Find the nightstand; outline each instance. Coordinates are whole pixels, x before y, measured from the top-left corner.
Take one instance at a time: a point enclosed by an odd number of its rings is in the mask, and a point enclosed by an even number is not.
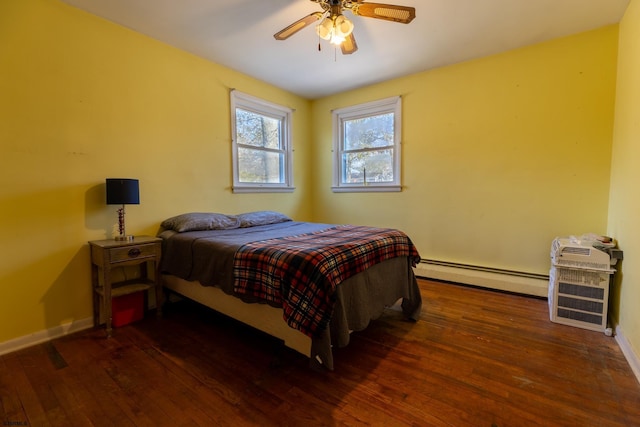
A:
[[[94,322],[95,327],[105,322],[107,336],[110,337],[112,332],[112,298],[137,292],[155,289],[157,315],[161,316],[161,307],[163,299],[162,288],[159,278],[159,270],[161,255],[161,238],[146,236],[136,236],[132,241],[117,241],[113,239],[90,241],[92,281],[93,290]],[[134,278],[115,278],[116,271],[120,270],[120,267],[135,268]]]

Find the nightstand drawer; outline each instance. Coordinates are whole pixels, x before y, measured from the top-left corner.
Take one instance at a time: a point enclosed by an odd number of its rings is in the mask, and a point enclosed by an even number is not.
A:
[[[156,256],[157,244],[146,244],[142,245],[135,245],[116,248],[109,249],[110,258],[110,262],[119,262]]]

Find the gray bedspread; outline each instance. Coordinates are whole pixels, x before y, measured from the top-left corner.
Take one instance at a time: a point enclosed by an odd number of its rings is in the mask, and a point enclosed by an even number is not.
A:
[[[384,261],[342,282],[337,289],[336,302],[329,326],[321,336],[312,340],[311,363],[314,367],[323,366],[329,369],[333,369],[332,345],[342,347],[348,345],[350,332],[365,329],[370,321],[380,317],[386,308],[392,305],[402,298],[402,309],[408,319],[417,320],[421,310],[421,297],[410,261],[406,256]],[[330,228],[335,225],[289,221],[280,223],[237,229],[182,232],[166,231],[159,234],[163,239],[162,273],[174,275],[188,281],[196,281],[205,286],[219,286],[226,294],[234,295],[233,261],[235,253],[239,247],[246,243],[313,232]]]

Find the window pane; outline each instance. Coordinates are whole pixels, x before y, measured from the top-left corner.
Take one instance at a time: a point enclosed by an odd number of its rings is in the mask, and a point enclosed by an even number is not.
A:
[[[344,150],[354,150],[366,148],[386,147],[394,144],[394,113],[388,113],[379,115],[350,120],[344,122]]]
[[[269,152],[261,150],[238,147],[239,181],[245,183],[284,183],[284,153],[279,153]]]
[[[236,111],[236,122],[237,142],[240,144],[276,149],[280,149],[280,120],[258,114],[237,108]]]
[[[342,182],[346,184],[381,183],[390,182],[394,182],[393,161],[393,149],[374,151],[350,153],[343,153],[342,161],[343,163],[343,171]]]

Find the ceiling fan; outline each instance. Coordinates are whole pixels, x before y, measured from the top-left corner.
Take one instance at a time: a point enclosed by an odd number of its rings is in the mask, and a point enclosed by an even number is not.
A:
[[[343,15],[343,10],[348,10],[354,15],[385,20],[407,24],[415,18],[415,8],[397,5],[366,2],[362,0],[309,0],[320,5],[324,11],[314,12],[296,21],[274,35],[275,40],[285,40],[304,28],[317,21],[322,20],[316,27],[316,31],[319,37],[329,41],[335,45],[340,45],[343,54],[352,54],[358,49],[353,33],[353,23]]]

